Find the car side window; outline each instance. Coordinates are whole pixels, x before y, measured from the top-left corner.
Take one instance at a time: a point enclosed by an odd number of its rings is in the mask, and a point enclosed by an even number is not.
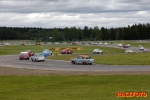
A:
[[[82,59],[82,57],[77,57],[77,59]]]

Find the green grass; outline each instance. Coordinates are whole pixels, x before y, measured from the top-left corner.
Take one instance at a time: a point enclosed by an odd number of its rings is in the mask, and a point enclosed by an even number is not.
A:
[[[0,86],[0,100],[127,100],[125,99],[132,100],[150,100],[150,88],[149,90],[150,84],[150,76],[146,75],[140,75],[142,76],[137,75],[133,76],[131,75],[127,76],[123,75],[115,75],[109,76],[110,75],[106,76],[0,76],[0,81],[1,79]],[[140,91],[146,92],[148,93],[148,97],[144,98],[117,98],[116,95],[117,92],[142,92]]]
[[[9,46],[1,46],[0,49],[0,55],[5,55],[14,54],[18,54],[23,51],[28,50],[32,50],[34,52],[41,52],[45,49],[56,48],[72,48],[76,47],[83,48],[83,50],[75,50],[73,51],[75,55],[76,54],[92,54],[93,49],[98,48],[102,49],[106,54],[109,53],[123,53],[124,51],[124,50],[112,48],[105,47],[93,46],[87,46],[75,45],[71,45],[67,44],[69,45],[25,45],[21,46],[23,45]],[[55,53],[59,53],[59,55],[61,51],[59,50],[57,51],[52,51]]]

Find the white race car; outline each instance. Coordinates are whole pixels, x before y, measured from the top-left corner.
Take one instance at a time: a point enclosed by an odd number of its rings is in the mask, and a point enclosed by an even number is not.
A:
[[[45,58],[44,54],[40,53],[35,53],[34,55],[30,57],[32,61],[43,61],[44,63],[45,60]]]
[[[94,49],[93,52],[93,54],[102,54],[103,52],[103,51],[98,49]]]
[[[135,53],[135,51],[128,49],[130,50],[126,50],[125,53]]]

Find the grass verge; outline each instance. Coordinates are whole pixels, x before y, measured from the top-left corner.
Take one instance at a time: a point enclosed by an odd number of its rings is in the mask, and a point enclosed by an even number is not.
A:
[[[86,76],[0,76],[0,81],[1,79],[0,86],[1,84],[0,93],[0,99],[3,100],[125,100],[123,99],[139,100],[143,99],[144,100],[150,100],[150,88],[149,90],[150,84],[150,80],[149,82],[150,76],[148,75],[114,75],[108,76],[110,75],[104,76],[88,76],[84,75]],[[148,96],[145,98],[120,98],[116,97],[116,92],[147,92]]]

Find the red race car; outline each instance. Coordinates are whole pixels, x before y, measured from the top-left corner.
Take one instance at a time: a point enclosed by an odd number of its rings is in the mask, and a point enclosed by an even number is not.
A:
[[[34,54],[31,50],[27,50],[24,52],[27,52],[29,56],[33,56]]]
[[[61,54],[72,54],[74,52],[70,49],[63,49],[61,52]]]
[[[24,59],[29,60],[29,57],[28,52],[21,52],[19,56],[19,60],[20,60]]]

